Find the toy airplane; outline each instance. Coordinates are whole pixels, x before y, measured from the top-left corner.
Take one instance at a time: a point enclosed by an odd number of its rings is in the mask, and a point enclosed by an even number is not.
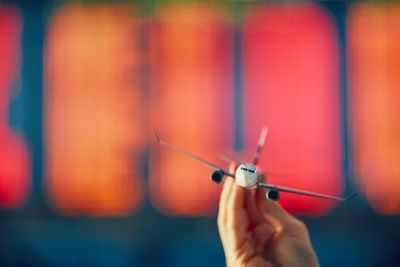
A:
[[[266,196],[269,199],[276,201],[279,200],[280,192],[284,192],[297,194],[320,198],[338,201],[347,201],[357,195],[355,193],[346,198],[343,198],[305,191],[284,187],[274,185],[266,183],[260,181],[260,176],[257,167],[262,149],[264,145],[268,130],[265,126],[261,131],[255,155],[252,163],[241,163],[226,157],[223,159],[238,163],[239,166],[234,174],[228,172],[223,169],[188,152],[182,149],[167,143],[160,139],[160,138],[155,129],[154,132],[158,143],[167,147],[172,150],[179,152],[208,167],[215,170],[210,177],[211,180],[217,183],[222,183],[224,176],[232,177],[238,185],[248,189],[253,189],[259,187],[268,189]]]

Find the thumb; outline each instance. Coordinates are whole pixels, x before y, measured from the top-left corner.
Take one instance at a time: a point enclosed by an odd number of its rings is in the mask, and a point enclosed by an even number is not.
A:
[[[265,217],[279,226],[284,228],[287,230],[297,226],[301,222],[290,214],[279,205],[276,201],[270,200],[266,197],[267,190],[263,188],[258,187],[256,191],[256,198],[257,206],[259,210],[263,215]],[[265,180],[265,174],[261,175],[261,180]]]
[[[290,226],[295,218],[287,212],[276,202],[272,200],[267,199],[266,196],[266,190],[262,188],[257,188],[256,195],[256,200],[259,211],[265,216],[272,219],[272,220],[277,222],[280,226],[285,227],[286,227]]]

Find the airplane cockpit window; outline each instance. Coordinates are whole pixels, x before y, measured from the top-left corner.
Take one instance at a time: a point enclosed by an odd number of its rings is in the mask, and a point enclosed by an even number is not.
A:
[[[254,172],[256,171],[248,169],[243,167],[241,167],[242,170],[247,171],[252,173],[256,173]]]

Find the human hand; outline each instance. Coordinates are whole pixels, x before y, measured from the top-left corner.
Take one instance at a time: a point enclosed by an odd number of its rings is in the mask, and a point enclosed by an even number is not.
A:
[[[285,211],[275,202],[265,198],[265,189],[259,188],[255,190],[248,190],[237,185],[234,180],[228,177],[224,184],[220,198],[218,218],[218,227],[225,254],[227,266],[231,267],[238,266],[265,266],[269,267],[274,266],[289,267],[296,266],[306,266],[308,267],[319,266],[318,260],[311,244],[306,226],[299,220]],[[231,163],[230,170],[231,174],[235,172],[237,165]]]

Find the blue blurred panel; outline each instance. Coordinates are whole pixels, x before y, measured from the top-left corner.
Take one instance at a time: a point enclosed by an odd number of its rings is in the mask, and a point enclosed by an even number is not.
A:
[[[100,231],[98,232],[90,231],[76,224],[67,224],[62,222],[54,223],[33,223],[23,223],[9,224],[4,228],[1,234],[0,245],[0,266],[100,266],[104,267],[113,266],[143,266],[139,262],[138,252],[132,244],[130,240],[118,238]]]
[[[182,267],[190,266],[193,267],[201,267],[206,266],[210,267],[225,266],[225,259],[223,251],[222,246],[219,239],[209,238],[210,239],[197,237],[196,239],[192,236],[182,236],[178,238],[172,239],[168,251],[169,251],[170,259],[169,266]]]
[[[318,233],[314,239],[313,237],[313,244],[320,261],[321,266],[331,267],[344,266],[363,266],[365,267],[370,266],[375,266],[373,263],[374,260],[373,247],[371,240],[366,240],[359,237],[350,236],[350,233],[344,234],[332,229],[324,233]]]

